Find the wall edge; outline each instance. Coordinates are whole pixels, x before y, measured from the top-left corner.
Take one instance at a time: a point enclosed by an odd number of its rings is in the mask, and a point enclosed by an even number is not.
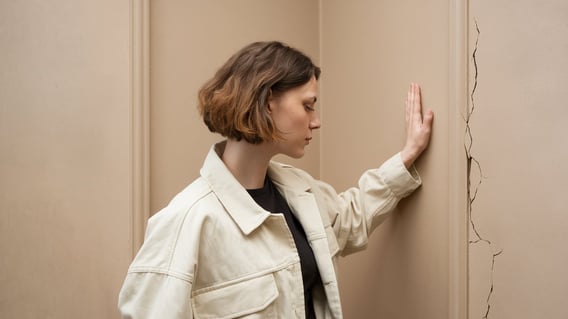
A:
[[[448,246],[449,250],[448,259],[449,266],[448,309],[448,318],[467,319],[468,315],[468,244],[466,185],[466,159],[463,151],[464,143],[464,115],[467,109],[467,92],[468,85],[467,81],[468,59],[467,49],[468,39],[468,0],[449,0],[449,102],[448,106],[449,132],[449,174],[448,219],[449,230]]]
[[[131,0],[130,13],[131,18],[130,43],[131,62],[130,73],[131,103],[130,107],[131,121],[131,175],[130,186],[131,196],[130,225],[132,257],[136,254],[143,241],[146,222],[149,217],[149,137],[150,124],[149,119],[149,34],[149,0]]]

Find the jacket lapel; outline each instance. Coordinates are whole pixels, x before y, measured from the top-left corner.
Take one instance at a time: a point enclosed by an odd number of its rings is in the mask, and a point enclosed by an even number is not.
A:
[[[341,304],[339,298],[339,294],[336,275],[326,231],[322,222],[322,214],[310,186],[306,181],[295,174],[285,165],[277,163],[272,163],[269,168],[269,175],[284,197],[291,208],[293,213],[300,222],[305,232],[315,257],[327,297],[330,309],[336,318],[341,318]]]

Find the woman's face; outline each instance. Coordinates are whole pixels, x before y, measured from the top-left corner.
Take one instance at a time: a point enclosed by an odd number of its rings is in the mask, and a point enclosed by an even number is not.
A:
[[[294,158],[301,158],[304,154],[304,149],[309,143],[312,138],[312,130],[320,128],[320,120],[315,110],[315,106],[318,92],[317,80],[313,76],[310,81],[303,85],[289,90],[277,95],[269,100],[269,111],[276,127],[282,134],[283,140],[274,142],[277,152]]]

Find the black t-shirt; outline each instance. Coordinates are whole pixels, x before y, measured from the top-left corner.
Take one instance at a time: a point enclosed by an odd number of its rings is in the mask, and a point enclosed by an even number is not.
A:
[[[304,290],[304,299],[306,307],[306,318],[311,319],[315,319],[315,315],[311,291],[313,287],[320,283],[320,275],[313,252],[309,244],[305,233],[300,223],[292,213],[289,206],[272,181],[267,177],[265,180],[263,188],[257,189],[247,189],[249,193],[259,206],[272,213],[282,213],[293,236],[300,260]]]

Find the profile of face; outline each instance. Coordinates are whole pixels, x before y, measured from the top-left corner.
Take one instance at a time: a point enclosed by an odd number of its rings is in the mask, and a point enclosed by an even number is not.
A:
[[[275,126],[281,133],[283,138],[273,142],[276,152],[282,154],[295,158],[299,158],[303,156],[305,152],[305,148],[309,143],[312,138],[312,133],[314,129],[320,128],[321,123],[315,108],[318,92],[318,87],[316,78],[312,77],[308,82],[300,86],[285,91],[274,96],[270,97],[268,108],[269,113]]]

